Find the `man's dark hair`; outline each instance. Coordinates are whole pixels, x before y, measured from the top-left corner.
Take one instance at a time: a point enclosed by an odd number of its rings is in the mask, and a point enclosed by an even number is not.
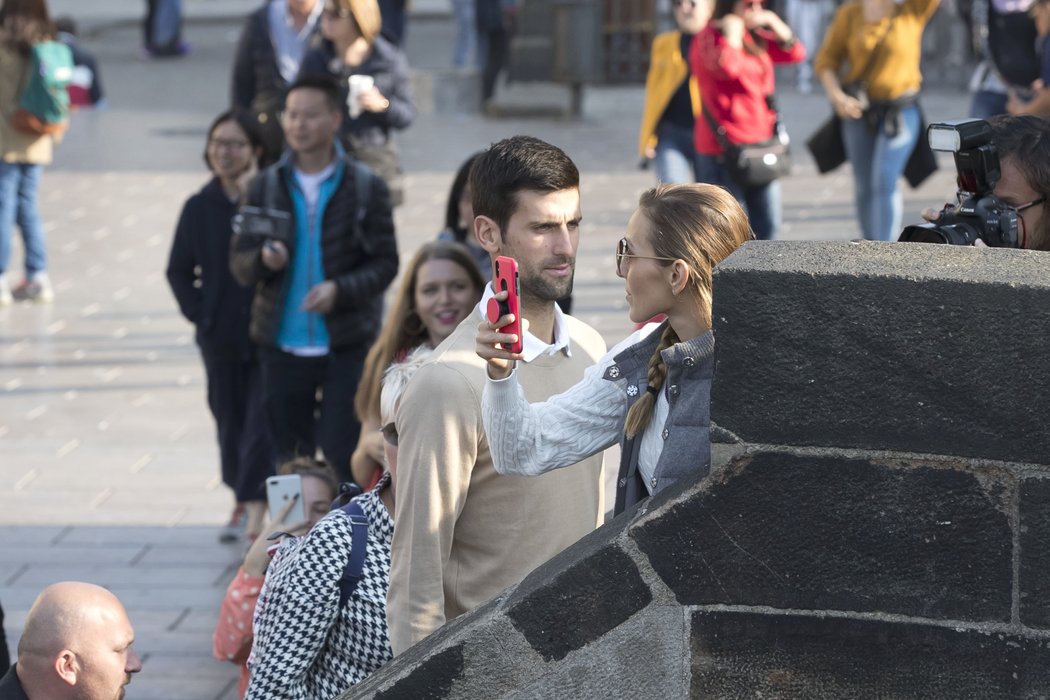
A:
[[[494,143],[477,157],[470,169],[470,184],[472,192],[472,204],[475,216],[485,216],[493,220],[502,233],[518,206],[517,193],[524,190],[546,193],[579,188],[579,171],[571,159],[559,148],[534,137],[518,135]]]
[[[1032,189],[1050,202],[1050,120],[1043,117],[1032,115],[999,115],[987,120],[992,128],[992,141],[997,147],[1000,161],[1009,159],[1017,168]],[[1038,240],[1050,242],[1050,208],[1042,218],[1042,230]]]
[[[324,95],[329,107],[335,111],[341,111],[341,103],[342,101],[339,89],[334,79],[327,76],[313,75],[299,76],[288,88],[285,95],[285,103],[287,106],[287,98],[294,91],[300,89],[312,89],[321,91]]]

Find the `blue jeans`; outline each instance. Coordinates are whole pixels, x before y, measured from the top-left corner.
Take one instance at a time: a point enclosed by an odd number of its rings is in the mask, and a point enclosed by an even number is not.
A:
[[[662,183],[671,184],[686,184],[699,181],[697,154],[694,145],[694,135],[692,127],[686,127],[662,121],[658,126],[656,133],[658,141],[654,161],[657,179]]]
[[[987,119],[993,116],[1006,113],[1007,94],[988,90],[979,90],[973,94],[970,109],[970,118]]]
[[[152,13],[148,19],[151,24],[149,28],[149,42],[147,48],[157,49],[162,51],[173,50],[179,42],[181,34],[182,16],[182,0],[152,0],[151,5]]]
[[[475,66],[479,63],[479,54],[476,49],[478,34],[475,19],[475,5],[474,0],[452,0],[452,8],[455,21],[456,32],[453,59],[453,66],[459,68],[467,66],[469,60],[473,57]]]
[[[868,240],[888,241],[896,239],[901,227],[903,203],[898,181],[919,137],[920,113],[917,104],[900,109],[898,133],[891,138],[885,134],[884,119],[879,121],[873,132],[864,120],[843,120],[842,127],[844,146],[854,174],[855,207],[864,238]]]
[[[9,163],[0,161],[0,273],[6,273],[10,260],[12,238],[16,222],[20,229],[25,251],[25,263],[26,279],[31,279],[34,274],[46,271],[47,267],[45,238],[38,207],[38,189],[43,169],[41,164]]]
[[[732,180],[725,169],[719,161],[719,156],[715,156],[697,153],[697,177],[698,181],[722,186],[734,196],[748,215],[752,229],[757,240],[770,240],[776,237],[782,221],[782,207],[780,182],[776,181],[761,187],[743,187]]]

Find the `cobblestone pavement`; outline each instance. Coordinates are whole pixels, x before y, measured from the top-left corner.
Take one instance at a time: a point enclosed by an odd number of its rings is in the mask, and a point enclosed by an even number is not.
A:
[[[111,587],[129,607],[145,669],[128,688],[129,699],[235,698],[236,668],[210,659],[210,638],[218,602],[244,551],[216,543],[216,531],[232,503],[219,479],[213,425],[206,409],[202,374],[190,327],[179,316],[162,274],[179,206],[207,178],[200,159],[206,123],[225,106],[230,59],[240,25],[230,20],[256,4],[247,0],[187,0],[187,35],[194,52],[183,60],[148,62],[139,56],[138,4],[108,0],[52,0],[55,12],[72,11],[81,21],[86,45],[99,54],[110,103],[105,111],[79,113],[41,188],[57,300],[50,307],[18,304],[0,310],[0,589],[10,643],[16,642],[28,605],[43,586],[58,579],[84,579]],[[399,245],[406,255],[438,231],[452,171],[466,155],[510,133],[531,133],[563,146],[581,167],[585,217],[577,279],[577,314],[614,342],[628,332],[622,284],[614,274],[612,252],[642,189],[651,184],[651,173],[638,170],[634,148],[642,95],[639,87],[587,89],[582,120],[513,117],[537,107],[560,108],[568,104],[568,91],[552,85],[512,85],[500,95],[508,118],[490,121],[475,114],[424,114],[400,140],[409,189],[408,203],[397,212]],[[796,174],[784,183],[785,239],[856,238],[847,172],[820,179],[801,152]],[[439,0],[423,2],[410,30],[409,56],[417,70],[447,76],[452,29]],[[828,113],[822,98],[786,92],[782,98],[785,121],[799,143]],[[920,191],[906,191],[906,213],[913,220],[922,207],[945,200],[954,189],[949,161]],[[931,93],[924,102],[932,119],[962,116],[967,103],[964,94]],[[11,273],[18,276],[22,250],[16,243]]]

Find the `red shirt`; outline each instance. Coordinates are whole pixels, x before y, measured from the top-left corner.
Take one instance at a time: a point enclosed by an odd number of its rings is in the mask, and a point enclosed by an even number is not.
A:
[[[730,47],[721,32],[711,22],[698,34],[691,47],[690,54],[691,69],[698,81],[703,108],[716,122],[724,127],[729,141],[741,144],[758,142],[772,137],[776,114],[767,106],[766,97],[775,90],[773,63],[797,63],[805,58],[806,52],[801,42],[796,41],[788,48],[781,48],[774,34],[758,30],[759,34],[767,40],[767,50],[753,56],[742,48]],[[709,156],[723,153],[705,117],[701,115],[696,118],[694,130],[695,149]],[[744,38],[744,43],[754,43],[748,32]]]

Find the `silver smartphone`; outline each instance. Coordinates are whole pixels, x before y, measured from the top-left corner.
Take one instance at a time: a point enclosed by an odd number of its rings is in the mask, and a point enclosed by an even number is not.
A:
[[[290,525],[299,523],[306,520],[305,508],[302,496],[302,477],[296,473],[292,475],[282,475],[269,477],[266,482],[266,487],[269,515],[272,522],[277,520],[282,510],[290,500],[296,500],[285,522]]]

